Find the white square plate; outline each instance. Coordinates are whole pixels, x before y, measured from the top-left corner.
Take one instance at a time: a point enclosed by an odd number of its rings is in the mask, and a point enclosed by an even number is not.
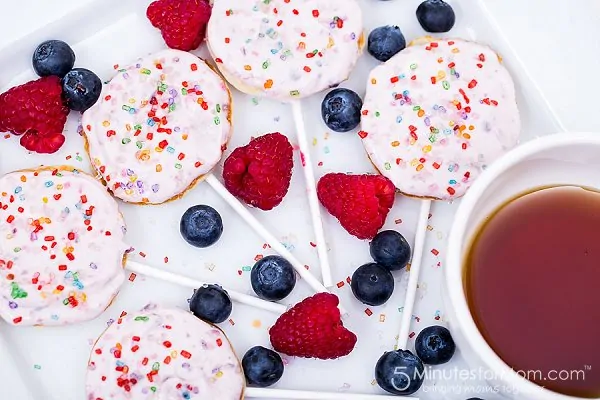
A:
[[[272,253],[263,242],[206,183],[201,183],[183,199],[162,206],[144,207],[120,204],[128,226],[127,240],[135,249],[132,259],[204,281],[217,282],[242,292],[253,294],[249,282],[249,268],[258,256]],[[122,311],[135,311],[149,302],[186,309],[191,290],[139,276],[133,282],[127,281],[117,299],[101,317],[88,323],[59,328],[11,327],[2,322],[0,327],[8,344],[0,345],[0,353],[12,351],[17,365],[8,365],[4,356],[0,361],[0,398],[26,400],[28,395],[17,385],[19,373],[38,400],[80,400],[85,398],[84,383],[88,356],[93,342],[109,322],[119,317]],[[374,382],[374,366],[381,353],[394,347],[408,275],[405,271],[396,273],[396,291],[386,306],[367,308],[354,299],[345,280],[359,266],[370,261],[368,244],[347,234],[333,217],[323,211],[335,283],[341,282],[334,290],[351,314],[344,324],[360,338],[356,348],[350,356],[334,361],[303,360],[286,357],[286,372],[276,388],[339,391],[357,393],[383,393]],[[152,27],[144,15],[148,1],[97,0],[14,43],[0,55],[0,87],[7,88],[35,78],[30,62],[32,52],[42,40],[61,39],[72,44],[77,55],[77,66],[92,69],[103,79],[111,78],[114,64],[126,65],[137,58],[165,47],[159,32]],[[480,0],[453,1],[457,16],[456,28],[447,36],[476,40],[491,45],[502,55],[515,80],[523,123],[523,140],[563,129]],[[303,107],[317,178],[328,172],[374,173],[356,133],[330,133],[319,116],[323,93],[304,100]],[[416,333],[428,325],[445,323],[440,293],[447,233],[457,204],[438,203],[433,206],[412,331]],[[320,278],[303,178],[296,149],[294,173],[290,190],[282,205],[270,212],[251,212]],[[234,133],[228,152],[248,142],[250,137],[277,131],[287,134],[293,143],[296,139],[290,107],[270,100],[254,98],[234,91]],[[18,139],[3,140],[0,150],[0,172],[51,164],[70,164],[85,171],[91,171],[82,140],[77,132],[78,116],[72,113],[66,131],[67,143],[59,152],[50,156],[29,154],[19,146]],[[222,214],[225,228],[221,241],[207,249],[196,249],[186,244],[179,235],[179,220],[185,209],[196,204],[210,204]],[[359,0],[363,9],[367,31],[384,24],[398,25],[409,41],[425,34],[414,16],[420,0]],[[231,322],[221,324],[240,355],[254,345],[269,345],[268,330],[277,316],[241,305],[235,305]],[[491,390],[477,381],[459,382],[449,376],[426,382],[418,396],[432,399],[462,399],[479,395],[489,400],[494,396],[472,390]],[[399,230],[411,243],[415,233],[419,202],[399,196],[384,228]],[[367,74],[378,62],[365,53],[349,80],[342,84],[364,96]],[[283,303],[292,304],[312,293],[306,284],[300,281],[293,293]],[[463,365],[459,353],[446,369]],[[198,55],[207,56],[203,48]]]

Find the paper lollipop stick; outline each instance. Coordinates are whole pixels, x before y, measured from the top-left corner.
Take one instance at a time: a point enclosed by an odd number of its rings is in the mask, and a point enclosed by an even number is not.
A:
[[[277,389],[261,388],[246,388],[245,393],[245,398],[279,399],[278,400],[288,399],[301,400],[397,400],[398,396],[380,395],[356,394],[341,392],[328,392],[304,391]],[[411,397],[410,400],[419,400],[415,397]]]
[[[407,344],[410,331],[410,328],[415,301],[425,242],[426,233],[431,205],[431,200],[422,200],[420,210],[416,235],[409,275],[409,280],[403,309],[399,333],[397,341],[397,349],[406,349]]]
[[[126,265],[127,269],[138,274],[187,287],[187,288],[196,289],[207,284],[207,283],[190,278],[154,268],[134,261],[127,260]],[[286,307],[280,304],[263,300],[256,297],[237,292],[227,288],[222,288],[226,290],[232,300],[244,304],[271,312],[281,314],[286,311]]]
[[[328,292],[328,289],[306,269],[304,264],[297,260],[285,246],[273,235],[252,215],[248,209],[235,198],[214,175],[210,174],[205,179],[208,184],[236,211],[240,217],[250,225],[271,247],[275,251],[290,262],[303,280],[307,282],[312,289],[316,292]]]
[[[293,101],[291,104],[296,128],[297,136],[301,154],[301,159],[305,180],[310,212],[314,231],[317,251],[320,263],[322,277],[324,286],[329,287],[333,286],[332,275],[327,253],[327,247],[324,233],[323,224],[320,212],[320,204],[317,195],[315,178],[310,153],[307,135],[300,101]]]

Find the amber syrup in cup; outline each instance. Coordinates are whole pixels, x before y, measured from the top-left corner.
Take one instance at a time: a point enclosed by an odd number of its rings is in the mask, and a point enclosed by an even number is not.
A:
[[[588,398],[600,398],[600,193],[593,190],[570,186],[559,186],[548,188],[541,188],[519,196],[499,207],[481,226],[470,245],[466,259],[464,283],[471,313],[482,335],[499,357],[514,370],[529,380],[552,391],[567,395]]]

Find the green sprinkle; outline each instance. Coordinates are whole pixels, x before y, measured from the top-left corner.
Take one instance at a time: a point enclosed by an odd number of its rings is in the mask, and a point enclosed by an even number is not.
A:
[[[453,67],[450,71],[451,75],[456,75],[455,67],[454,69]]]
[[[151,73],[151,71],[149,69],[143,68],[139,71],[143,74],[150,75]]]
[[[290,95],[294,97],[301,95],[299,94],[301,93],[297,90],[292,90],[291,92],[290,90]]]
[[[414,106],[413,109],[413,111],[418,111],[422,108],[419,106]]]
[[[145,316],[139,316],[135,318],[134,321],[142,321],[147,322],[149,319],[149,317]]]
[[[251,100],[254,105],[258,105],[259,103],[258,99],[254,97],[251,99]]]
[[[15,253],[17,253],[21,251],[21,248],[20,247],[16,247],[13,249]]]
[[[267,69],[270,65],[270,63],[267,59],[267,61],[263,62],[262,67],[263,69]]]
[[[378,111],[376,111],[375,114],[376,117],[379,117],[380,116],[380,112]]]
[[[127,105],[123,105],[122,108],[123,111],[129,112],[131,109],[131,107]]]
[[[27,298],[28,294],[25,290],[21,289],[17,283],[13,282],[11,284],[11,297],[14,299],[23,298]]]
[[[142,142],[140,141],[136,141],[136,145],[138,149],[141,149],[142,147]]]
[[[217,104],[216,106],[216,110],[219,114],[221,112],[221,108],[220,104]]]
[[[42,366],[41,368],[41,365],[35,364],[34,367],[34,369],[41,370]]]
[[[432,136],[429,136],[429,140],[432,144],[433,143],[436,141],[436,137],[434,135],[430,135]]]
[[[413,63],[413,64],[410,65],[410,69],[412,70],[416,70],[418,65]]]
[[[384,167],[386,170],[390,170],[391,168],[391,164],[388,162],[387,161],[384,165]]]
[[[81,156],[79,155],[77,155],[76,158],[76,160],[81,162],[83,160]]]
[[[218,116],[214,118],[214,121],[215,125],[220,125],[220,120]]]
[[[131,141],[132,140],[128,138],[124,138],[123,140],[122,138],[122,144],[125,144],[123,145],[130,143]]]
[[[134,129],[139,130],[143,129],[142,128],[142,125],[140,124],[136,124],[135,126],[134,124]]]
[[[450,87],[450,85],[448,81],[443,81],[442,85],[445,90],[448,90]]]
[[[69,302],[68,298],[65,298],[62,303],[64,304],[62,305],[68,305],[69,303]]]
[[[159,362],[155,362],[152,366],[152,370],[157,371],[160,369],[160,366]]]
[[[182,95],[184,95],[184,96],[188,94],[188,92],[186,88],[182,88],[181,91]]]
[[[58,172],[56,174],[57,177],[62,177],[63,176],[62,173]]]
[[[176,169],[181,169],[182,167],[183,166],[179,163],[176,163],[175,166]]]
[[[157,388],[155,386],[151,386],[153,387],[150,387],[150,389],[152,392],[156,392]]]
[[[170,105],[168,109],[169,109],[169,112],[173,112],[176,108],[176,104],[174,103]]]
[[[243,268],[242,266],[242,271],[250,271],[251,269],[251,267],[249,266],[244,266]]]

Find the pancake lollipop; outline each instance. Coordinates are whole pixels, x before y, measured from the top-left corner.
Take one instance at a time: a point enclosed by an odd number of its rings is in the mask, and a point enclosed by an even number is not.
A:
[[[521,127],[513,80],[496,53],[485,45],[458,39],[441,39],[425,38],[417,41],[385,63],[375,68],[369,76],[362,114],[360,135],[368,156],[380,173],[390,179],[401,194],[422,199],[407,294],[397,348],[406,348],[430,209],[432,199],[450,201],[464,195],[473,182],[490,164],[518,144]]]
[[[248,1],[222,0],[215,3],[207,31],[208,47],[219,69],[230,83],[244,93],[263,96],[292,103],[306,180],[309,203],[325,287],[333,285],[327,254],[314,176],[301,108],[298,100],[339,84],[347,78],[358,60],[364,44],[362,12],[356,0],[274,0],[268,1],[256,0]]]
[[[156,399],[204,399],[239,400],[243,398],[245,382],[240,363],[228,339],[221,330],[197,318],[192,314],[183,310],[162,308],[150,305],[138,313],[132,313],[116,321],[102,334],[93,347],[89,361],[86,382],[87,399],[128,399],[133,400]]]
[[[231,134],[231,105],[230,94],[224,81],[202,60],[189,53],[176,50],[165,50],[141,59],[129,66],[118,69],[117,74],[103,88],[99,101],[83,114],[82,124],[86,140],[86,147],[93,165],[114,195],[126,202],[142,204],[159,204],[178,198],[213,169],[220,159]]]
[[[125,224],[115,201],[95,179],[71,167],[64,166],[12,172],[0,177],[1,205],[0,231],[3,239],[0,245],[0,316],[13,325],[64,325],[93,319],[106,309],[118,292],[125,278],[123,269],[127,247],[124,240]]]

